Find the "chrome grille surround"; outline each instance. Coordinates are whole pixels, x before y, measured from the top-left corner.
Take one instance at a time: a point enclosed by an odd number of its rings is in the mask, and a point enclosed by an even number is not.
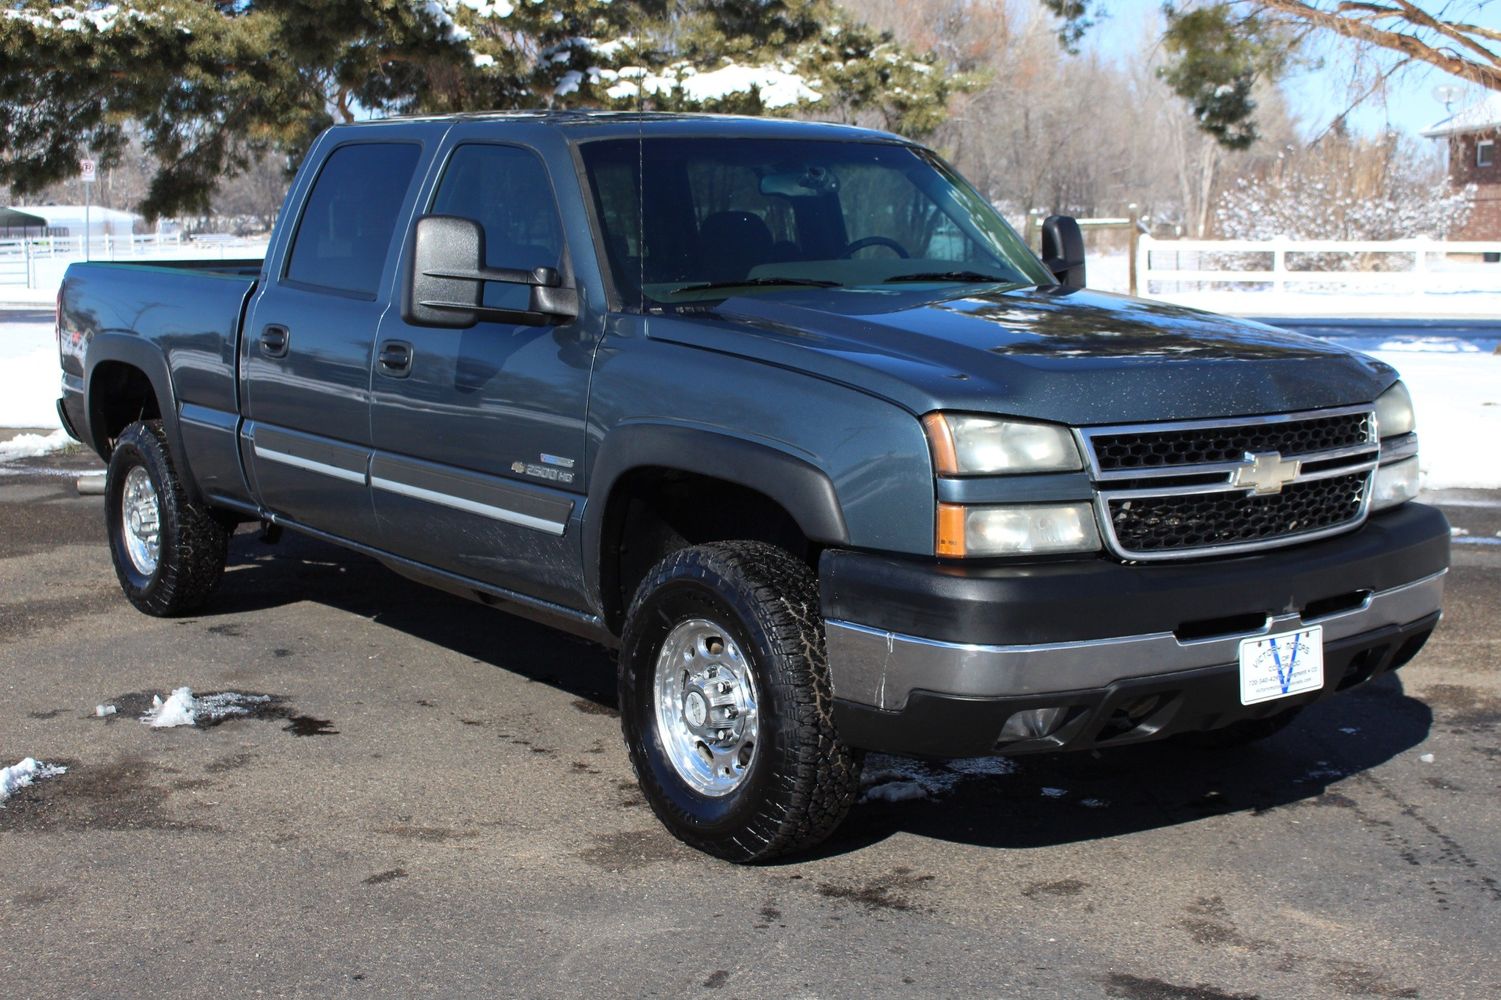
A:
[[[1357,528],[1368,515],[1373,479],[1380,455],[1372,404],[1264,416],[1077,428],[1076,433],[1094,487],[1096,520],[1107,550],[1126,561],[1151,561],[1208,557],[1264,550],[1325,537]],[[1208,543],[1158,544],[1151,548],[1138,548],[1124,542],[1114,520],[1127,500],[1171,504],[1177,512],[1192,508],[1194,498],[1202,498],[1204,508],[1222,510],[1228,494],[1240,496],[1249,522],[1264,513],[1252,509],[1280,495],[1282,488],[1263,494],[1236,484],[1237,474],[1247,468],[1254,454],[1268,455],[1272,451],[1297,463],[1296,473],[1283,486],[1294,487],[1336,477],[1351,477],[1359,490],[1348,517],[1302,529],[1295,520],[1284,530],[1250,539],[1236,538],[1232,524],[1211,533],[1227,539]],[[1243,438],[1261,443],[1285,443],[1289,449],[1245,454],[1241,461],[1102,468],[1098,443],[1129,438],[1135,441],[1202,439],[1208,431],[1230,440]],[[1332,418],[1362,417],[1364,441],[1316,450],[1296,450],[1308,437],[1304,431],[1314,420],[1326,427]],[[1184,531],[1185,536],[1203,538],[1203,524]]]

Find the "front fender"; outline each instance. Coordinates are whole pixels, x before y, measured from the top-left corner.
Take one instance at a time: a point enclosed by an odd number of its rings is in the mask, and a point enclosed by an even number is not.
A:
[[[848,545],[848,531],[833,481],[821,470],[799,457],[765,444],[708,429],[668,423],[636,423],[619,426],[604,438],[590,475],[590,496],[597,499],[585,507],[583,526],[584,572],[590,593],[599,594],[604,524],[608,499],[620,478],[635,469],[653,467],[703,474],[710,469],[714,477],[758,491],[784,507],[808,539],[826,545]]]

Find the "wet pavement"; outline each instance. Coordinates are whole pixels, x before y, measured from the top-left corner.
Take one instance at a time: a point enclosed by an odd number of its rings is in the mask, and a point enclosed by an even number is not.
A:
[[[1338,997],[1480,998],[1501,995],[1501,635],[1501,545],[1457,543],[1444,624],[1426,650],[1403,672],[1312,708],[1290,729],[1254,749],[1219,754],[1164,745],[959,770],[882,758],[870,770],[913,777],[931,796],[892,802],[872,794],[817,856],[750,870],[712,861],[682,847],[657,825],[632,782],[614,714],[612,661],[597,647],[412,584],[361,557],[290,535],[272,548],[247,531],[235,536],[223,590],[201,616],[171,621],[140,616],[119,593],[104,542],[101,498],[78,496],[72,477],[98,462],[79,454],[30,460],[0,476],[0,767],[30,755],[69,770],[17,793],[0,811],[0,979],[6,996],[874,996],[1114,997],[1135,1000]],[[152,698],[180,686],[272,696],[262,710],[203,729],[155,730],[136,721]],[[1501,495],[1475,491],[1439,497],[1464,538],[1499,537]]]

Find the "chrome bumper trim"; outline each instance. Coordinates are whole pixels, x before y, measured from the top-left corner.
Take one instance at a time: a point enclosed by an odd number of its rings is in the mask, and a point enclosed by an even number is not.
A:
[[[829,620],[825,623],[828,658],[835,698],[894,712],[903,709],[912,690],[971,697],[1025,696],[1098,688],[1125,679],[1236,662],[1241,640],[1315,624],[1322,625],[1326,642],[1340,640],[1385,627],[1413,622],[1440,610],[1446,570],[1389,590],[1373,593],[1359,606],[1335,614],[1304,620],[1298,613],[1270,616],[1261,629],[1183,642],[1169,632],[1080,641],[1030,645],[980,645],[945,642],[888,631],[849,621]]]

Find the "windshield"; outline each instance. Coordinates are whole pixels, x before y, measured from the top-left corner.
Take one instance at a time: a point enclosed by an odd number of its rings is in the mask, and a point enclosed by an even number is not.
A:
[[[805,287],[894,287],[897,282],[1041,284],[1052,280],[1016,234],[984,199],[928,152],[898,143],[664,137],[597,141],[584,144],[581,151],[615,284],[625,302],[683,303],[743,294],[768,294]]]

